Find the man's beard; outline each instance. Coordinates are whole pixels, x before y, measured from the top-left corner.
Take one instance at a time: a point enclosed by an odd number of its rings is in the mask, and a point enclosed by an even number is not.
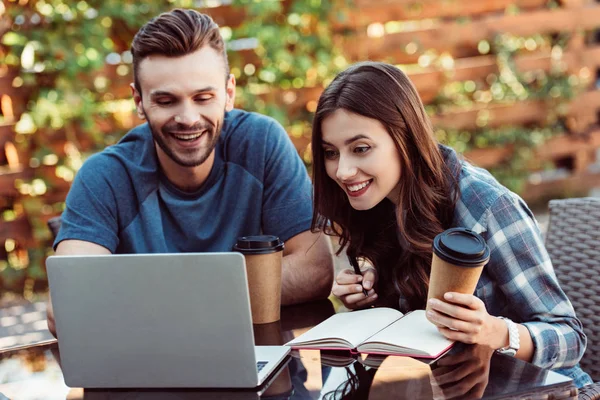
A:
[[[154,140],[168,157],[182,167],[195,167],[204,163],[209,157],[216,146],[221,132],[222,126],[218,120],[216,125],[206,122],[200,122],[191,127],[174,122],[166,124],[159,130],[155,129],[151,122],[147,118],[149,127],[151,131]],[[184,135],[187,132],[203,132],[202,135],[209,135],[209,141],[208,146],[204,147],[200,153],[198,148],[191,149],[186,155],[193,155],[193,157],[185,157],[178,153],[171,147],[167,143],[166,136],[172,141],[177,141],[170,133],[174,131]]]

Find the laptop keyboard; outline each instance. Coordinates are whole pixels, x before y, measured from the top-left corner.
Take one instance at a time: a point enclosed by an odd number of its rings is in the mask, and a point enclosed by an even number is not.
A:
[[[257,368],[257,372],[259,372],[269,363],[266,361],[258,361],[256,364]]]

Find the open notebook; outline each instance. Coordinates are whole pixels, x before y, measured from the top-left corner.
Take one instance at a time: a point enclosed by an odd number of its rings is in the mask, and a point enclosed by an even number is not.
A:
[[[454,342],[444,337],[431,322],[426,319],[424,310],[418,310],[405,314],[393,309],[383,307],[336,314],[285,345],[298,349],[315,349],[350,350],[360,353],[398,355],[425,358],[437,358],[451,348]]]

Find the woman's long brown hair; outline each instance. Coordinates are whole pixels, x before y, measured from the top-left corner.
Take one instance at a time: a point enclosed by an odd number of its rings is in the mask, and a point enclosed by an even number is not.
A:
[[[352,66],[337,76],[321,95],[314,119],[312,137],[314,204],[312,230],[325,232],[339,237],[340,247],[338,254],[347,246],[349,256],[368,259],[378,269],[379,281],[377,289],[381,299],[396,300],[401,292],[411,309],[424,308],[426,300],[432,254],[432,243],[436,235],[451,226],[458,192],[457,177],[458,171],[449,171],[433,133],[431,124],[415,88],[404,73],[392,65],[375,62],[363,62]],[[322,138],[322,122],[339,108],[380,121],[395,142],[401,166],[397,206],[386,199],[370,210],[359,211],[352,208],[344,191],[326,174]]]

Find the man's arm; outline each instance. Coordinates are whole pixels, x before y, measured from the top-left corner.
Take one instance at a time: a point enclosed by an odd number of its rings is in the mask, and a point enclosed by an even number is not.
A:
[[[64,240],[59,243],[56,249],[56,255],[98,255],[111,254],[109,250],[104,247],[97,244],[85,241],[75,240]],[[47,306],[47,322],[49,331],[57,338],[54,317],[50,294],[49,294]]]
[[[333,258],[331,244],[329,238],[324,234],[305,231],[291,238],[285,242],[282,276],[282,305],[287,305],[327,298],[330,293],[333,282]]]

